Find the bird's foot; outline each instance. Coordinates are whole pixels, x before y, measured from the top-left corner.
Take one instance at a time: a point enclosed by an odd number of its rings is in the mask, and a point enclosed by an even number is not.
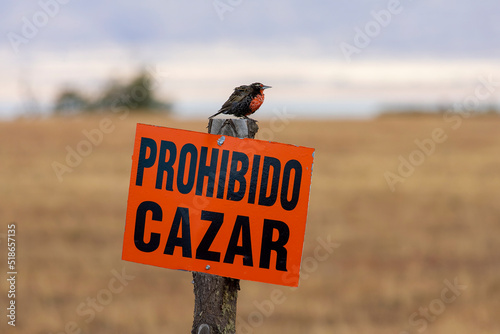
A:
[[[245,116],[242,117],[245,119],[250,120],[255,122],[259,122],[258,121],[252,118]]]

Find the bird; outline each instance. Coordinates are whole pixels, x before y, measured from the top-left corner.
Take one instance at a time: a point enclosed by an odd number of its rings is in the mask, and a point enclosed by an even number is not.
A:
[[[258,110],[264,101],[264,90],[273,87],[264,85],[261,83],[257,82],[250,85],[243,85],[236,87],[228,99],[222,106],[218,112],[208,118],[210,119],[220,114],[233,115],[237,117],[242,117],[248,119],[248,116]]]

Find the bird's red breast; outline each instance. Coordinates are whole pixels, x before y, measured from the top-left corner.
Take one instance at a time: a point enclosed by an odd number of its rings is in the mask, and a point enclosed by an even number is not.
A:
[[[265,97],[263,92],[261,90],[261,93],[255,96],[252,100],[249,107],[251,112],[252,113],[253,113],[260,108],[261,105],[263,104],[264,100]]]

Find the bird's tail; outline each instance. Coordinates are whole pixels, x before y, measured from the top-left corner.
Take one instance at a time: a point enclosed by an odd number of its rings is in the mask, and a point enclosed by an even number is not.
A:
[[[210,119],[218,115],[223,112],[223,110],[219,110],[218,112],[208,118]]]

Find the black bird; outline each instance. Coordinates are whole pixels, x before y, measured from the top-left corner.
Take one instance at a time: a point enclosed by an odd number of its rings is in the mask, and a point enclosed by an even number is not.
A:
[[[267,86],[260,83],[254,83],[250,85],[243,85],[235,88],[234,91],[226,102],[222,106],[220,110],[215,114],[208,118],[212,118],[219,114],[233,115],[237,117],[241,117],[245,118],[257,111],[264,101],[264,90],[272,86]]]

